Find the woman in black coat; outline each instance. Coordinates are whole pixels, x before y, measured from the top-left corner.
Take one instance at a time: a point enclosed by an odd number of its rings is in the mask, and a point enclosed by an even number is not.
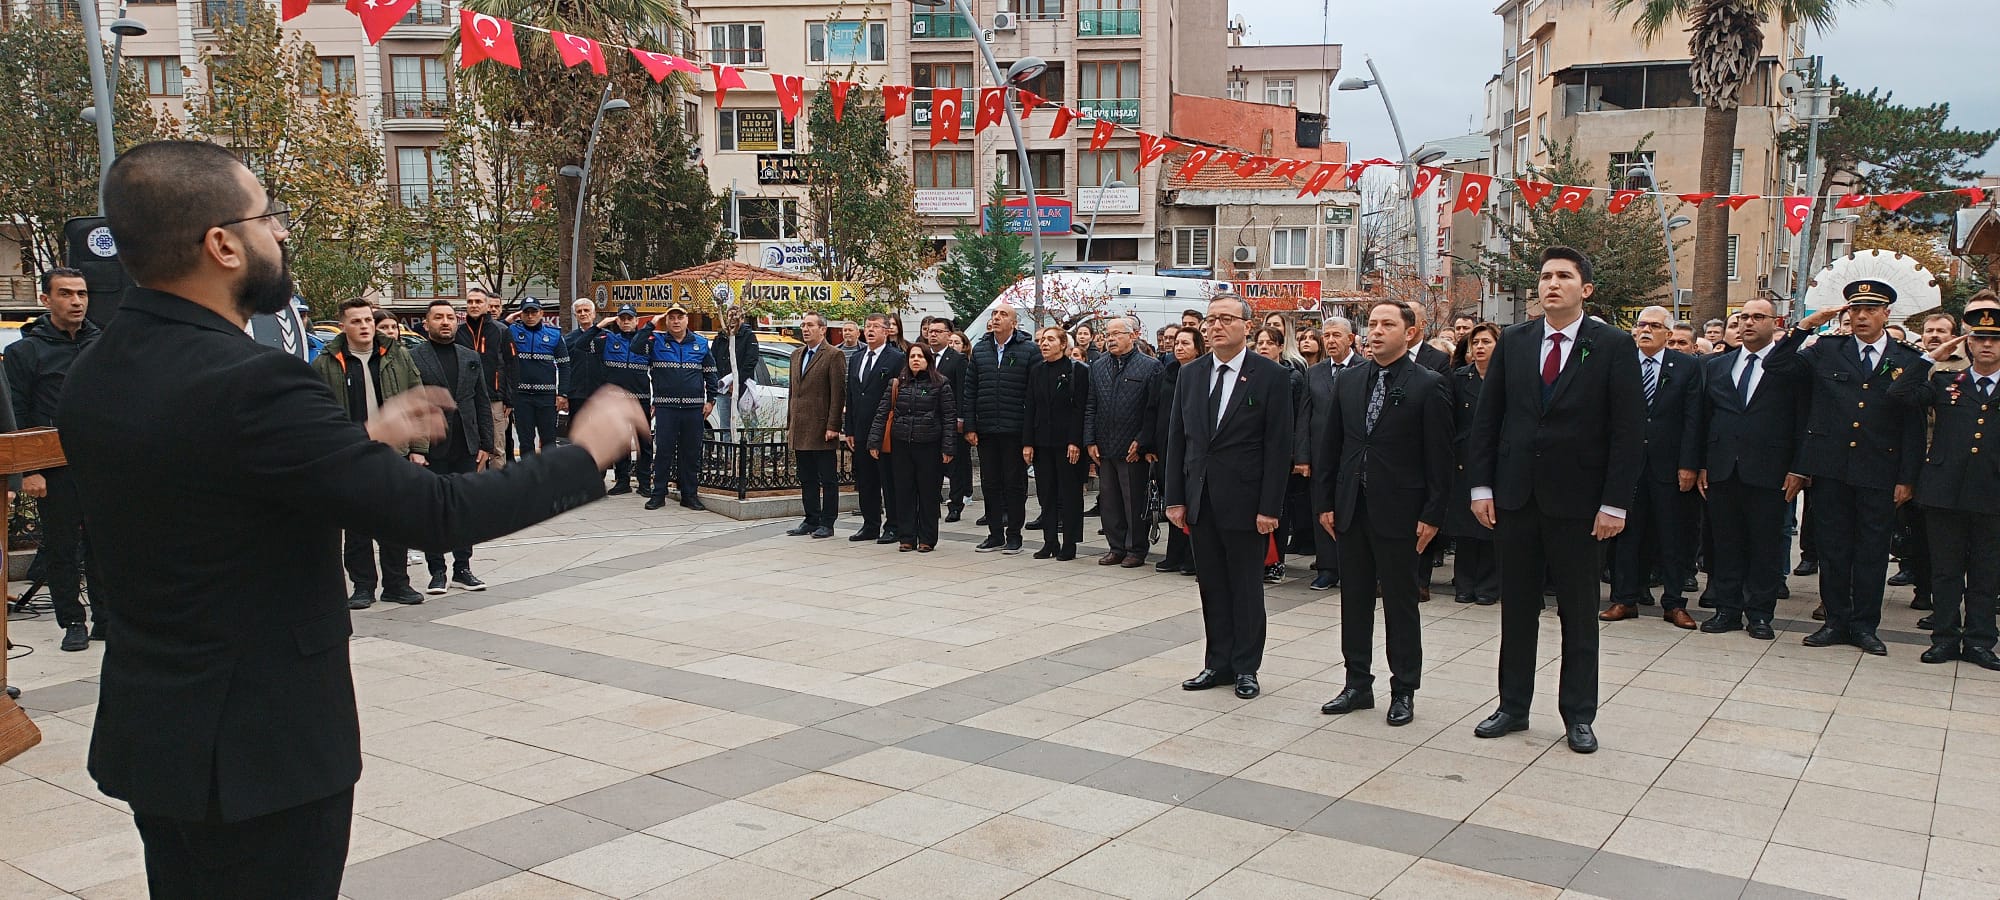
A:
[[[1267,559],[1275,556],[1276,562],[1265,567],[1264,583],[1279,584],[1285,576],[1284,557],[1294,538],[1303,535],[1307,544],[1311,543],[1311,529],[1315,527],[1310,507],[1310,480],[1294,469],[1288,477],[1285,504],[1280,516],[1278,528],[1273,537],[1274,549],[1267,555]],[[1289,376],[1290,394],[1296,421],[1305,421],[1300,416],[1307,395],[1303,369],[1285,356],[1285,335],[1283,329],[1266,325],[1255,332],[1253,349],[1260,355],[1284,366]]]
[[[1500,329],[1492,323],[1479,323],[1468,335],[1463,348],[1468,364],[1456,369],[1450,377],[1454,424],[1453,448],[1456,461],[1452,498],[1447,504],[1446,535],[1454,539],[1455,553],[1454,593],[1456,602],[1493,605],[1499,598],[1499,571],[1492,530],[1480,524],[1470,511],[1470,483],[1465,472],[1473,419],[1492,352],[1497,345]]]
[[[890,513],[900,540],[899,551],[932,552],[938,540],[942,472],[958,453],[957,408],[951,385],[936,369],[931,349],[925,344],[911,344],[904,367],[892,381],[877,410],[869,435],[869,453],[878,458],[887,451],[890,455],[896,507]]]
[[[1083,538],[1083,489],[1089,463],[1083,452],[1085,423],[1093,401],[1088,364],[1069,357],[1069,335],[1059,326],[1047,326],[1037,336],[1042,361],[1029,370],[1022,432],[1023,458],[1034,468],[1045,545],[1033,555],[1038,559],[1075,559],[1077,543]]]
[[[1170,348],[1172,360],[1166,367],[1160,385],[1159,417],[1156,426],[1159,439],[1155,446],[1164,446],[1164,439],[1169,430],[1170,420],[1179,373],[1183,367],[1206,353],[1205,341],[1197,328],[1183,328],[1178,331]],[[1168,523],[1167,553],[1154,569],[1160,572],[1179,571],[1182,575],[1192,576],[1196,574],[1196,566],[1191,547],[1189,533]],[[1156,480],[1164,491],[1164,459],[1156,468]]]

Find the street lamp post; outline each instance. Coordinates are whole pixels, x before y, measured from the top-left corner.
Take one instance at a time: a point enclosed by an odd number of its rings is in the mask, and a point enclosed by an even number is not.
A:
[[[1674,319],[1677,323],[1681,318],[1681,296],[1679,292],[1676,253],[1672,236],[1674,229],[1690,224],[1690,220],[1685,217],[1668,218],[1664,204],[1663,196],[1659,191],[1654,171],[1650,163],[1636,163],[1627,166],[1628,175],[1646,178],[1648,192],[1652,194],[1661,223],[1669,271],[1670,289]]]
[[[1427,292],[1429,284],[1427,254],[1423,252],[1420,225],[1422,220],[1420,198],[1414,195],[1414,172],[1409,168],[1412,162],[1422,162],[1442,157],[1442,151],[1425,160],[1412,160],[1391,101],[1371,57],[1363,57],[1371,76],[1367,79],[1352,77],[1343,80],[1337,87],[1342,91],[1355,91],[1375,88],[1382,99],[1396,139],[1403,166],[1403,179],[1411,188],[1412,238],[1417,250],[1416,256],[1420,288]]]
[[[100,178],[98,215],[104,215],[102,186],[115,157],[113,87],[112,75],[106,71],[99,14],[96,4],[90,0],[79,3],[80,18],[84,33],[86,58],[90,76],[93,105],[83,111],[84,118],[95,125],[98,140]],[[148,32],[144,25],[122,15],[109,26],[121,50],[123,37],[144,35]]]
[[[604,116],[606,112],[629,110],[630,103],[621,98],[610,98],[612,84],[606,84],[588,136],[583,167],[565,166],[558,171],[560,175],[577,179],[577,196],[573,218],[572,255],[570,262],[570,295],[564,304],[573,304],[580,296],[580,250],[585,200],[590,169]],[[574,310],[571,306],[572,328],[585,326],[574,321]]]
[[[1045,267],[1039,217],[1039,198],[1016,104],[1011,92],[1003,104],[1016,149],[1016,157],[1029,208],[1027,216],[1033,257],[1034,299],[1033,315],[1038,327],[1046,315],[1044,292]],[[981,37],[983,31],[967,0],[912,0],[913,5],[929,7],[952,6],[970,26],[977,46],[997,86],[1017,90],[1021,84],[1040,76],[1048,67],[1046,62],[1036,56],[1022,57],[1004,72],[1000,69],[990,48]]]
[[[1094,237],[1098,214],[1101,209],[1104,193],[1111,189],[1123,189],[1130,186],[1108,173],[1101,184],[1099,192],[1093,205],[1089,224],[1085,234],[1086,239],[1084,245],[1083,262],[1089,262],[1091,258],[1090,252]]]

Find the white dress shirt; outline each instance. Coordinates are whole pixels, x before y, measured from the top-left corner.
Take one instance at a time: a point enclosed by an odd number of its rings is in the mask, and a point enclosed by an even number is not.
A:
[[[1861,363],[1864,359],[1864,348],[1873,348],[1872,359],[1870,366],[1870,371],[1880,367],[1884,360],[1888,343],[1886,332],[1871,343],[1862,343],[1857,339],[1854,351],[1856,361]]]
[[[1731,370],[1731,387],[1741,383],[1744,369],[1750,357],[1757,357],[1756,368],[1752,374],[1743,401],[1747,405],[1753,397],[1764,375],[1765,367],[1773,345],[1768,344],[1756,351],[1751,351],[1746,347],[1740,349],[1739,358]]]
[[[1220,401],[1218,405],[1218,418],[1215,424],[1219,424],[1221,414],[1227,409],[1236,384],[1243,375],[1242,363],[1248,352],[1247,344],[1230,360],[1216,359],[1216,366],[1211,375],[1210,394],[1217,390],[1217,379],[1222,375],[1222,367],[1226,365],[1229,369],[1228,379],[1220,385]]]
[[[1552,334],[1561,333],[1565,339],[1559,344],[1560,365],[1565,368],[1573,350],[1583,317],[1578,318],[1562,328],[1551,328],[1545,318],[1542,338],[1534,362],[1535,370],[1539,373],[1547,356]],[[1473,501],[1493,500],[1493,491],[1490,485],[1471,487],[1469,499]],[[1604,505],[1599,508],[1599,513],[1620,519],[1626,519],[1627,509]]]

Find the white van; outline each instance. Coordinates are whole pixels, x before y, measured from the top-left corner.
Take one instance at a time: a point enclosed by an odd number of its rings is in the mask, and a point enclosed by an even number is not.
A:
[[[1017,310],[1021,329],[1032,332],[1038,325],[1059,324],[1070,328],[1090,319],[1114,315],[1135,315],[1141,320],[1143,337],[1150,341],[1160,327],[1180,323],[1183,310],[1194,309],[1205,313],[1211,295],[1230,288],[1230,282],[1193,278],[1121,274],[1058,272],[1045,274],[1043,288],[1046,321],[1034,322],[1035,294],[1033,278],[1027,276],[1005,290],[964,329],[975,342],[987,333],[988,322],[998,303],[1007,302]]]

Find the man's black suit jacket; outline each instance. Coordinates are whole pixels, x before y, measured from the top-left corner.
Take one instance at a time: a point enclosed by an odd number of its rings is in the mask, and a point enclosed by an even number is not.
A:
[[[495,451],[491,406],[478,354],[469,348],[454,343],[445,345],[457,351],[456,369],[448,373],[442,370],[435,343],[428,342],[411,353],[424,385],[441,388],[451,393],[456,409],[445,416],[452,420],[461,444],[458,450],[469,460],[475,458],[480,450]],[[434,443],[430,455],[443,456],[444,450]]]
[[[1314,512],[1336,512],[1336,531],[1343,534],[1355,527],[1356,511],[1365,494],[1369,520],[1377,536],[1415,540],[1418,521],[1443,526],[1453,469],[1451,403],[1447,379],[1405,356],[1377,375],[1373,363],[1353,368],[1334,380],[1334,397],[1327,430],[1328,454],[1339,468],[1330,493],[1314,495]],[[1386,378],[1384,402],[1372,431],[1367,427],[1366,414],[1376,377]]]
[[[1545,405],[1541,371],[1545,348],[1544,321],[1536,320],[1508,327],[1493,352],[1477,410],[1467,468],[1472,486],[1491,488],[1497,510],[1521,509],[1532,499],[1545,515],[1566,518],[1593,518],[1601,506],[1629,510],[1638,479],[1643,438],[1642,396],[1634,343],[1629,334],[1587,317],[1579,323],[1576,341]]]
[[[1451,355],[1427,343],[1419,343],[1415,353],[1415,360],[1417,364],[1440,374],[1450,374],[1453,369]]]
[[[1335,475],[1334,458],[1329,454],[1330,442],[1328,433],[1334,402],[1334,392],[1341,369],[1336,369],[1330,360],[1324,360],[1307,368],[1305,375],[1305,402],[1303,406],[1303,420],[1295,423],[1297,434],[1293,462],[1309,466],[1309,489],[1312,497],[1330,496]],[[1316,508],[1315,513],[1325,511]]]
[[[1746,409],[1732,372],[1744,351],[1741,346],[1703,361],[1704,381],[1698,431],[1692,438],[1702,448],[1699,459],[1710,483],[1736,478],[1751,487],[1782,490],[1786,473],[1797,472],[1797,456],[1811,400],[1810,370],[1796,353],[1778,353],[1775,348],[1803,340],[1802,336],[1788,336],[1783,342],[1767,346],[1765,370]]]
[[[949,347],[934,353],[935,365],[941,376],[951,385],[954,398],[962,397],[963,382],[967,366],[965,355]]]
[[[844,434],[854,437],[858,444],[866,440],[873,427],[873,420],[890,383],[903,368],[906,358],[904,352],[886,342],[877,354],[874,366],[864,379],[861,370],[869,352],[866,346],[850,360],[846,393],[847,405]]]
[[[1701,448],[1696,438],[1699,433],[1703,382],[1702,361],[1677,350],[1663,349],[1658,361],[1659,379],[1653,401],[1645,407],[1643,480],[1654,483],[1677,483],[1680,469],[1701,469]]]
[[[135,813],[188,820],[240,821],[338,794],[356,783],[361,763],[356,707],[348,657],[349,622],[341,559],[342,530],[432,552],[481,543],[541,521],[603,495],[602,475],[584,448],[560,446],[495,472],[442,478],[368,438],[305,362],[250,339],[241,328],[191,301],[135,287],[96,344],[74,364],[62,406],[62,438],[90,528],[98,573],[91,588],[118,610],[116,637],[106,644],[88,769],[105,794],[128,801]]]
[[[1166,444],[1165,504],[1186,506],[1188,522],[1211,522],[1222,529],[1255,530],[1257,515],[1275,518],[1281,515],[1294,446],[1293,413],[1289,369],[1246,350],[1241,356],[1242,371],[1231,375],[1236,381],[1218,424],[1207,415],[1208,399],[1217,362],[1211,353],[1182,366],[1177,383]],[[1204,508],[1204,497],[1215,509]]]

